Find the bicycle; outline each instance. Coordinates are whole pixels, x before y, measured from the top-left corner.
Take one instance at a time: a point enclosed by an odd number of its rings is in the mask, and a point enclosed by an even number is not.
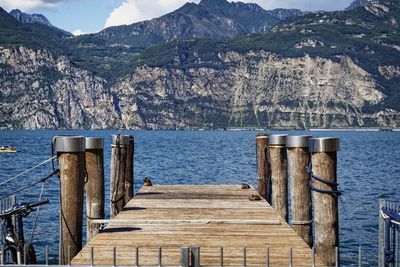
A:
[[[37,202],[27,203],[18,203],[9,209],[4,211],[5,212],[0,213],[0,220],[4,222],[2,232],[4,242],[4,246],[0,251],[0,256],[3,264],[37,264],[35,251],[33,246],[31,243],[25,244],[24,234],[23,227],[23,218],[29,215],[34,210],[33,208],[47,203],[50,201],[47,199],[43,199]],[[14,225],[13,220],[14,215],[15,219],[16,225]]]

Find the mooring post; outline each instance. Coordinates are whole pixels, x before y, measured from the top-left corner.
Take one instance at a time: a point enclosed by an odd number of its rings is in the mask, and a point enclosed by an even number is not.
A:
[[[270,184],[268,184],[268,174],[269,170],[268,161],[268,134],[260,133],[262,134],[257,134],[256,138],[257,156],[257,167],[258,179],[257,183],[258,193],[265,199],[269,202],[270,202],[270,194],[269,196],[270,188]]]
[[[87,178],[86,189],[86,204],[87,226],[87,242],[95,236],[99,232],[100,224],[91,223],[92,220],[97,219],[104,219],[105,217],[104,207],[105,203],[105,194],[104,171],[104,142],[103,138],[86,138],[86,154],[85,152]]]
[[[81,136],[60,136],[55,138],[55,142],[54,147],[57,152],[60,175],[61,190],[60,217],[60,234],[61,236],[59,262],[60,265],[65,265],[69,263],[69,257],[75,257],[82,248],[82,235],[83,213],[83,203],[85,176],[85,138]]]
[[[182,247],[181,248],[181,267],[189,267],[190,265],[190,248],[188,246],[184,246]]]
[[[128,159],[130,139],[130,135],[112,135],[112,145],[111,143],[112,150],[111,155],[110,178],[110,217],[112,218],[116,216],[122,209],[126,204],[125,200],[126,196],[126,174],[128,171]]]
[[[130,134],[129,138],[129,142],[127,152],[127,165],[125,171],[125,204],[126,204],[133,198],[134,194],[134,172],[133,168],[134,164],[134,138]]]
[[[281,217],[288,221],[288,211],[287,188],[287,171],[286,148],[286,139],[287,135],[270,135],[268,139],[269,147],[270,162],[271,174],[271,189],[272,193],[271,202],[272,207],[281,215]]]
[[[310,138],[309,148],[312,155],[312,174],[317,177],[312,179],[311,185],[314,214],[315,244],[316,252],[320,259],[328,266],[335,266],[335,248],[339,246],[339,240],[338,203],[337,178],[337,151],[339,151],[339,138]]]
[[[309,179],[309,175],[307,171],[307,166],[311,161],[311,157],[309,151],[309,140],[312,136],[288,136],[286,140],[288,172],[288,177],[290,185],[291,221],[291,225],[298,235],[311,247],[312,245],[312,220],[311,197],[311,191],[308,184]]]

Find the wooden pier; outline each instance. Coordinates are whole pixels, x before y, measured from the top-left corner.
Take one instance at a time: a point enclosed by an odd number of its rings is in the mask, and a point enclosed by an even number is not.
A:
[[[90,240],[88,244],[72,260],[72,265],[100,265],[181,266],[181,246],[200,246],[200,266],[222,266],[221,257],[223,261],[223,266],[266,266],[267,260],[266,252],[268,246],[270,266],[313,266],[312,250],[305,242],[264,199],[252,201],[248,198],[258,193],[253,188],[244,189],[239,185],[157,185],[142,188],[138,194],[129,202],[117,216],[112,219],[105,230]],[[317,257],[316,266],[324,265]]]

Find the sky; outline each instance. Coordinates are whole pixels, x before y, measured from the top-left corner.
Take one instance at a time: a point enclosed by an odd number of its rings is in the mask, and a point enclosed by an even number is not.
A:
[[[17,8],[27,13],[36,13],[45,15],[53,25],[60,28],[76,34],[92,33],[100,31],[106,27],[118,25],[129,24],[158,17],[175,10],[187,2],[193,2],[197,3],[201,0],[0,0],[0,6],[8,11]],[[297,8],[306,11],[325,10],[329,11],[345,9],[353,0],[241,0],[241,2],[256,3],[265,9],[284,8]]]

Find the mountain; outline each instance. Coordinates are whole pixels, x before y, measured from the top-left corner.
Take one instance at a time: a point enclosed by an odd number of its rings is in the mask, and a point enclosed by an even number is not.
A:
[[[18,9],[13,9],[15,10],[10,11],[10,15],[11,15],[19,21],[19,22],[24,23],[35,23],[42,24],[48,26],[52,26],[48,19],[44,16],[40,14],[28,14],[23,12]]]
[[[0,14],[0,127],[8,129],[79,128],[92,129],[114,128],[131,129],[181,129],[201,127],[219,128],[243,126],[268,127],[379,127],[400,127],[400,26],[400,3],[396,0],[370,1],[365,5],[347,11],[310,13],[287,20],[264,32],[243,35],[227,40],[197,39],[169,42],[142,50],[123,45],[114,44],[97,35],[88,35],[74,38],[50,34],[40,36],[47,47],[37,47],[28,39],[36,37],[37,32],[29,32],[26,24],[22,24],[7,14]],[[16,41],[4,30],[4,22],[15,35]],[[17,45],[23,31],[25,38]]]
[[[372,0],[356,0],[352,2],[349,6],[349,7],[346,8],[346,10],[350,10],[358,7],[364,6],[370,1]]]
[[[54,51],[57,49],[61,52],[60,44],[65,39],[72,36],[68,33],[55,27],[37,23],[27,24],[19,21],[0,7],[0,46],[7,47],[18,47],[23,46],[41,49],[49,49]]]
[[[129,25],[110,27],[100,32],[99,35],[110,42],[137,47],[148,47],[152,45],[159,44],[176,40],[186,40],[196,38],[202,38],[217,39],[221,40],[231,38],[243,34],[258,32],[269,29],[281,21],[302,14],[301,10],[291,9],[281,9],[270,11],[266,11],[256,4],[247,4],[239,2],[229,2],[225,0],[203,0],[198,4],[192,3],[188,3],[177,10],[162,17]]]
[[[13,9],[9,14],[15,18],[20,22],[24,24],[41,24],[46,26],[51,27],[63,32],[67,35],[73,36],[72,35],[72,34],[66,31],[60,29],[52,25],[48,19],[43,15],[39,14],[28,14],[23,12],[18,9]]]

